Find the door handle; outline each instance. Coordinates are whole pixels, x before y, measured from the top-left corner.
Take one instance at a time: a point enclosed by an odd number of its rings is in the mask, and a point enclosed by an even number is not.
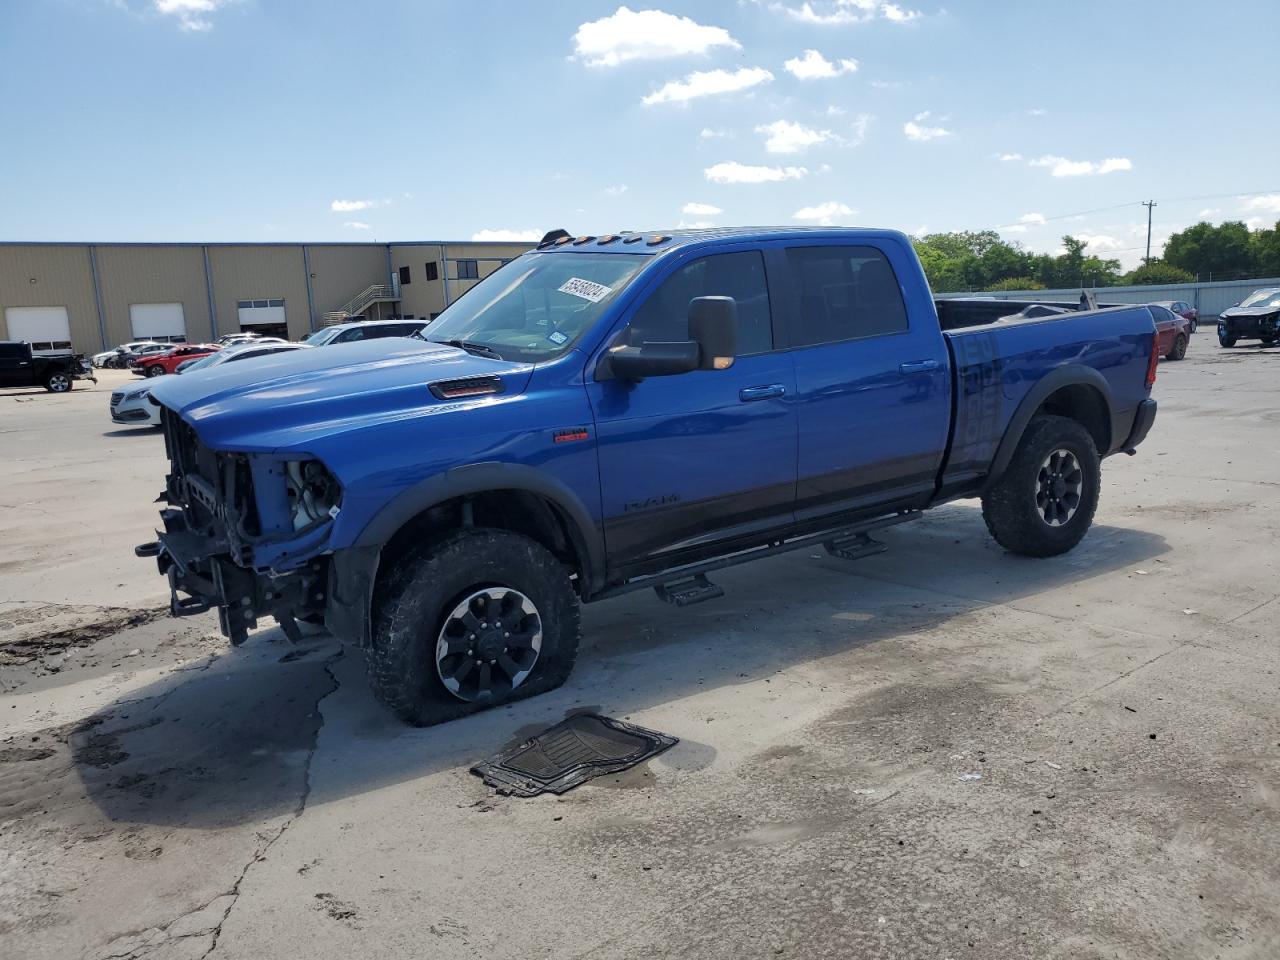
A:
[[[904,362],[899,365],[899,369],[900,373],[905,375],[909,374],[922,373],[934,371],[940,369],[940,363],[934,359],[925,359],[916,361]]]
[[[785,396],[786,390],[784,384],[771,384],[742,388],[739,393],[740,401],[745,402],[750,402]]]

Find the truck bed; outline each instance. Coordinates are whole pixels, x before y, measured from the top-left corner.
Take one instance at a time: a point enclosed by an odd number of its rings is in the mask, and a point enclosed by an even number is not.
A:
[[[1101,378],[1098,389],[1109,392],[1111,416],[1101,413],[1093,428],[1100,455],[1116,452],[1126,440],[1143,395],[1143,384],[1156,327],[1145,306],[1123,306],[1037,317],[1006,317],[983,324],[943,330],[952,361],[955,399],[951,443],[940,486],[944,495],[966,488],[984,477],[991,465],[998,444],[1029,391],[1058,370],[1090,368]],[[1072,333],[1068,338],[1043,336],[1045,324],[1056,324]],[[971,307],[987,306],[978,301],[951,301]],[[961,310],[957,315],[975,316],[978,311]]]

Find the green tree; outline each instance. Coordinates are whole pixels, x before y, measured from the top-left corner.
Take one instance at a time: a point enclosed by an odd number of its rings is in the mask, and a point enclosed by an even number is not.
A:
[[[1251,233],[1250,240],[1251,254],[1256,275],[1260,277],[1280,277],[1280,220],[1273,228],[1257,230]]]
[[[1042,267],[1040,278],[1046,286],[1056,288],[1109,286],[1114,284],[1120,272],[1119,260],[1101,258],[1085,253],[1086,242],[1067,234],[1062,239],[1064,253],[1047,261]]]
[[[1045,289],[1045,285],[1035,278],[1027,276],[1006,278],[989,285],[985,290],[990,291],[1012,291]]]
[[[1173,284],[1194,282],[1195,278],[1193,274],[1188,271],[1169,264],[1160,259],[1153,258],[1135,269],[1124,275],[1121,279],[1123,283],[1128,285]]]
[[[1165,246],[1163,260],[1169,264],[1187,271],[1203,282],[1215,275],[1224,279],[1249,275],[1256,270],[1253,247],[1249,230],[1242,221],[1228,221],[1216,226],[1203,221],[1171,236]]]

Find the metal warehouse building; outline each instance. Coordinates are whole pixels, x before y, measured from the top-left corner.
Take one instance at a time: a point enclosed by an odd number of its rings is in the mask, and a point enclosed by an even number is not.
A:
[[[395,243],[205,243],[0,243],[0,340],[29,340],[36,349],[96,352],[135,339],[206,341],[233,332],[250,331],[298,339],[320,326],[356,316],[431,318],[487,274],[530,248],[531,244],[426,241]]]

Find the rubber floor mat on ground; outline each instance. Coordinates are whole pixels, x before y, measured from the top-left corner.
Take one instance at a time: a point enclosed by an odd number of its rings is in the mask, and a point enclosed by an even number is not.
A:
[[[472,767],[471,771],[500,792],[523,797],[532,797],[544,792],[561,794],[593,778],[625,770],[679,743],[677,738],[610,718],[592,714],[580,713]]]

